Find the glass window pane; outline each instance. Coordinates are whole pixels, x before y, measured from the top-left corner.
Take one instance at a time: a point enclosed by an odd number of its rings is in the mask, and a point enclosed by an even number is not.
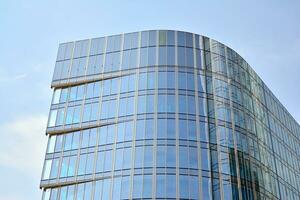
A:
[[[57,114],[57,110],[52,110],[50,113],[49,121],[48,126],[48,127],[52,127],[55,126],[56,118]]]
[[[42,175],[43,178],[41,179],[49,179],[51,169],[52,161],[53,160],[45,160],[44,168],[43,177]]]
[[[77,156],[71,156],[69,162],[68,172],[67,176],[74,176],[75,174],[76,164]]]
[[[174,175],[166,175],[166,196],[169,198],[176,198],[176,176]]]
[[[143,146],[139,146],[135,148],[135,168],[142,168],[143,166]]]
[[[105,154],[105,158],[104,171],[111,171],[112,169],[112,158],[113,160],[112,155],[112,150],[108,150],[110,151],[106,151]]]
[[[187,160],[188,156],[188,148],[184,146],[180,146],[179,149],[179,167],[182,168],[188,168],[188,164]]]
[[[91,40],[90,55],[101,54],[103,53],[104,49],[105,42],[105,38],[103,37],[99,38],[95,38]]]
[[[77,149],[79,147],[80,133],[79,131],[75,132],[73,134],[72,146],[72,149]]]
[[[124,176],[126,177],[122,177],[121,190],[122,191],[121,194],[121,199],[127,199],[129,198],[130,188],[130,177],[128,176]]]
[[[102,193],[102,186],[103,180],[100,180],[95,182],[95,186],[94,199],[96,200],[101,199]]]
[[[97,158],[96,169],[96,173],[103,172],[104,162],[104,153],[106,152],[100,151],[102,152],[98,152]]]
[[[167,41],[167,31],[160,30],[159,33],[159,45],[166,45]]]
[[[180,198],[188,199],[189,197],[189,181],[188,176],[186,176],[180,175],[179,178],[180,195]]]
[[[85,186],[84,199],[89,200],[87,199],[92,199],[92,182],[87,182],[89,183],[85,183]]]
[[[56,89],[54,92],[53,96],[53,100],[52,103],[55,104],[59,103],[60,96],[61,92],[61,89]]]
[[[152,167],[153,157],[153,151],[152,146],[145,146],[144,151],[144,168],[148,167]]]
[[[86,164],[87,154],[83,154],[81,155],[80,156],[78,169],[78,173],[76,174],[80,175],[84,175],[85,174],[85,170]]]
[[[131,166],[131,162],[132,162],[131,158],[131,154],[132,150],[131,148],[124,148],[124,150],[123,155],[124,153],[123,160],[123,169],[129,169]]]
[[[142,180],[142,176],[140,175],[135,175],[133,178],[133,188],[132,197],[135,198],[141,198],[142,190],[142,185],[143,187],[142,182],[143,184]]]
[[[49,137],[48,148],[47,153],[53,153],[54,151],[55,144],[56,138],[56,136],[54,135]]]
[[[113,182],[114,184],[113,183],[113,187],[112,196],[113,194],[112,199],[113,200],[118,200],[120,199],[121,191],[121,181],[122,177],[116,177]]]
[[[166,197],[165,194],[166,183],[165,176],[163,175],[157,175],[156,178],[156,198],[164,198]]]
[[[144,175],[143,178],[143,198],[151,198],[152,194],[152,176],[150,175]]]
[[[157,48],[155,47],[149,47],[148,50],[148,66],[154,66],[156,63],[156,54]]]
[[[103,187],[102,198],[103,200],[106,199],[110,199],[110,191],[111,179],[104,179],[103,182]]]

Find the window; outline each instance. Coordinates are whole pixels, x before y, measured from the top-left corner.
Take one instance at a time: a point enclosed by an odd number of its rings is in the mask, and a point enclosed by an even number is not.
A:
[[[112,169],[112,158],[113,160],[112,155],[112,150],[109,150],[105,152],[105,160],[104,167],[104,171],[111,171]]]
[[[176,166],[176,147],[174,146],[167,146],[166,157],[166,165],[167,167],[171,167],[175,168]]]
[[[166,152],[165,146],[157,146],[156,157],[156,166],[159,167],[165,167],[166,165],[166,156],[165,152]]]
[[[186,66],[190,67],[194,67],[194,53],[192,48],[186,48]]]
[[[157,31],[149,31],[149,46],[155,46],[156,44],[157,39],[156,32]]]
[[[189,158],[188,153],[188,147],[183,146],[179,146],[179,167],[182,168],[188,168],[188,164],[187,159]]]
[[[135,175],[133,178],[133,186],[132,197],[135,198],[141,198],[143,182],[142,179],[142,175]]]
[[[73,50],[74,42],[69,42],[71,43],[64,43],[59,45],[58,53],[57,56],[57,60],[59,60],[70,59],[71,57],[72,52]]]
[[[146,111],[146,97],[148,97],[144,95],[142,96],[138,96],[138,109],[137,113],[139,114],[147,112]]]
[[[148,66],[154,66],[156,63],[156,54],[157,48],[155,47],[149,47],[148,50]]]
[[[196,109],[195,96],[187,96],[188,113],[191,114],[195,115],[196,113]]]
[[[180,119],[179,122],[179,139],[186,139],[184,140],[188,139],[187,124],[187,120],[184,120]]]
[[[122,69],[126,69],[135,68],[137,67],[137,50],[135,49],[131,49],[133,50],[129,50],[123,51],[123,58],[122,65]]]
[[[189,183],[190,187],[189,188],[190,194],[190,198],[193,199],[199,199],[199,192],[198,190],[199,186],[198,181],[198,177],[196,176],[189,176]],[[204,191],[202,192],[206,192],[208,191]],[[226,197],[225,199],[227,199]]]
[[[113,182],[114,183],[113,186],[112,196],[113,194],[112,199],[114,200],[118,200],[120,199],[121,191],[121,181],[122,177],[116,177]]]
[[[96,181],[95,184],[94,199],[96,200],[97,199],[101,199],[102,191],[102,186],[103,180],[98,180],[100,181]]]
[[[110,191],[111,183],[111,179],[104,179],[103,182],[102,198],[103,199],[110,199]]]
[[[145,139],[153,139],[154,129],[154,120],[152,119],[148,119],[146,120],[145,121]]]
[[[158,119],[157,122],[157,139],[161,139],[166,138],[166,128],[167,130],[166,125],[166,119]]]
[[[123,155],[124,153],[123,158],[123,169],[129,169],[131,166],[131,162],[132,162],[131,158],[131,154],[132,150],[131,148],[124,148]]]
[[[197,139],[196,126],[196,122],[191,120],[188,120],[188,138],[189,140],[193,140],[196,141]]]
[[[196,169],[198,168],[198,159],[197,148],[191,147],[189,147],[189,168]]]
[[[131,120],[130,122],[126,122],[125,132],[125,136],[124,141],[128,141],[132,140],[133,134],[133,123]]]
[[[167,65],[175,65],[175,47],[166,47],[167,49]]]
[[[179,190],[180,194],[180,198],[187,199],[189,198],[189,180],[188,176],[180,175],[179,178],[179,182],[180,192]]]
[[[158,54],[159,58],[157,59],[159,59],[158,62],[159,65],[166,65],[167,63],[167,47],[160,47],[158,48],[159,52],[159,56]]]
[[[165,176],[163,175],[157,175],[156,178],[156,198],[165,198],[165,189],[166,183]]]
[[[55,104],[59,103],[60,95],[61,93],[61,89],[56,89],[54,92],[53,97],[52,104]]]
[[[43,177],[42,175],[43,178],[41,179],[49,179],[51,169],[52,161],[53,160],[45,160],[44,168]]]
[[[167,31],[167,45],[175,45],[175,32],[173,31]]]
[[[207,192],[202,192],[202,199],[205,199],[210,200],[211,198],[211,182],[210,178],[204,177],[202,177],[202,191],[206,191]]]
[[[121,41],[121,35],[116,35],[114,36],[109,36],[107,39],[107,45],[106,52],[109,52],[120,51]]]
[[[167,88],[170,89],[175,89],[175,72],[167,72]]]
[[[57,110],[51,110],[50,113],[49,122],[48,123],[48,127],[52,127],[55,126],[56,118],[57,114]]]
[[[104,50],[105,40],[105,38],[103,37],[101,38],[95,38],[91,40],[90,55],[102,54]]]
[[[60,98],[59,102],[61,103],[65,103],[67,100],[68,96],[68,92],[69,88],[65,88],[61,90]]]
[[[105,63],[105,67],[104,71],[107,72],[119,70],[120,62],[120,52],[113,52],[115,53],[110,53],[106,54]]]
[[[81,154],[80,156],[78,168],[78,173],[76,174],[80,175],[84,175],[85,173],[86,162],[87,158],[87,154]]]
[[[145,120],[137,120],[136,125],[136,138],[134,139],[139,140],[144,139],[145,135]]]
[[[177,52],[178,52],[177,54],[178,58],[177,56],[178,61],[178,65],[181,66],[186,66],[186,48],[182,47],[177,47]]]
[[[145,146],[144,149],[144,168],[151,167],[152,167],[153,157],[153,151],[152,146]]]
[[[141,48],[140,51],[140,67],[142,67],[147,66],[148,62],[148,48]]]
[[[152,194],[152,176],[150,175],[144,175],[143,178],[143,198],[151,198]]]
[[[174,198],[175,200],[176,196],[176,176],[174,175],[166,175],[166,197],[170,198]]]
[[[92,75],[101,73],[103,69],[103,55],[98,55],[94,56],[90,56],[89,58],[89,61],[87,66],[87,70],[86,74],[88,75]]]
[[[143,166],[143,146],[139,146],[135,148],[135,168],[142,168]]]
[[[123,159],[123,149],[116,149],[115,154],[115,170],[119,170],[122,169]]]
[[[86,165],[85,174],[92,174],[94,170],[94,159],[95,161],[94,157],[94,153],[91,153],[87,154],[87,162],[88,164]]]
[[[55,152],[58,152],[62,150],[63,142],[63,135],[59,135],[56,137]]]
[[[130,188],[131,184],[130,186],[130,177],[128,176],[124,176],[122,177],[121,190],[121,199],[127,199],[129,198]]]
[[[84,199],[92,199],[92,182],[88,182],[84,184],[85,186]]]
[[[176,100],[175,95],[167,95],[167,105],[166,103],[167,108],[167,112],[171,113],[175,113],[176,109]]]
[[[73,77],[82,76],[85,74],[85,69],[87,58],[85,57],[81,58],[79,58],[73,59],[73,60],[71,68],[71,75],[69,76]]]
[[[179,72],[178,75],[178,89],[186,90],[187,88],[187,74],[183,72]]]
[[[158,89],[162,89],[167,88],[167,72],[158,72]]]
[[[54,135],[55,136],[50,136],[49,139],[47,153],[53,153],[54,152],[55,142],[56,140],[56,136]]]
[[[59,158],[55,158],[57,159],[53,159],[51,168],[50,179],[53,179],[57,177],[58,173],[59,162]]]
[[[201,149],[201,160],[202,170],[210,170],[210,163],[209,165],[210,160],[208,154],[208,149],[202,148]]]
[[[186,40],[185,36],[185,32],[178,31],[177,34],[177,45],[180,46],[185,46],[185,40]]]
[[[165,31],[161,30],[160,32],[159,30],[159,45],[166,45],[167,41],[167,31]]]
[[[65,135],[65,139],[64,150],[67,151],[71,149],[72,142],[72,138],[73,134],[71,133],[72,134],[67,134]]]
[[[159,94],[158,97],[158,101],[157,105],[158,103],[158,109],[157,107],[158,111],[156,111],[160,113],[163,112],[167,112],[167,96],[162,94]]]
[[[60,177],[66,177],[67,175],[68,167],[69,157],[63,157],[61,165],[60,173]]]
[[[104,157],[105,153],[104,155],[105,152],[103,151],[99,151],[97,155],[96,168],[96,173],[103,172],[104,162]]]
[[[89,40],[80,40],[82,41],[77,41],[75,42],[75,46],[73,56],[75,58],[80,57],[87,56],[87,53],[89,52],[87,52],[89,44]]]
[[[137,48],[138,46],[138,33],[127,33],[129,34],[125,34],[124,37],[124,43],[123,48],[124,50],[133,48]]]
[[[77,156],[71,156],[69,162],[68,171],[67,176],[74,176],[75,174],[76,164]]]

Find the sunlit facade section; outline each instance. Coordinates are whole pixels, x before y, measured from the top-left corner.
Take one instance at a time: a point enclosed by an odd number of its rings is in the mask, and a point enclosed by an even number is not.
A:
[[[230,48],[210,38],[187,32],[167,30],[151,30],[76,41],[60,44],[52,82],[53,94],[46,133],[49,138],[40,186],[43,192],[42,200],[98,200],[157,199],[250,200],[271,199],[296,200],[300,198],[300,128],[298,124],[243,58]]]

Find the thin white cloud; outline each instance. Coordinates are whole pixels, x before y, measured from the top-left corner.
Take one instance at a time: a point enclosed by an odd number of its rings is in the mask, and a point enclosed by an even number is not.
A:
[[[44,157],[46,141],[46,138],[44,134],[47,118],[47,116],[41,115],[37,115],[35,116],[30,116],[17,119],[13,121],[0,124],[1,141],[0,142],[0,168],[3,167],[7,168],[12,169],[12,174],[14,170],[25,173],[34,177],[40,176],[42,167],[42,161]]]
[[[27,77],[29,75],[26,73],[22,73],[14,75],[9,75],[5,73],[0,71],[0,83],[9,83],[15,81],[21,80]]]

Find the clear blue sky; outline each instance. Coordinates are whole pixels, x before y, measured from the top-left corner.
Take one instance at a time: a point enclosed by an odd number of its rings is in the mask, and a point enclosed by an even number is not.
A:
[[[62,42],[146,29],[174,29],[188,31],[208,36],[222,42],[236,50],[239,54],[243,56],[295,118],[300,122],[300,91],[298,87],[300,74],[300,28],[299,24],[300,14],[300,1],[293,0],[259,0],[239,1],[235,0],[219,1],[183,0],[119,1],[110,0],[106,1],[53,0],[49,1],[31,0],[2,0],[0,4],[0,90],[1,101],[0,130],[1,137],[0,144],[0,200],[31,199],[40,199],[39,183],[47,138],[44,134],[51,96],[50,86],[58,45]]]

